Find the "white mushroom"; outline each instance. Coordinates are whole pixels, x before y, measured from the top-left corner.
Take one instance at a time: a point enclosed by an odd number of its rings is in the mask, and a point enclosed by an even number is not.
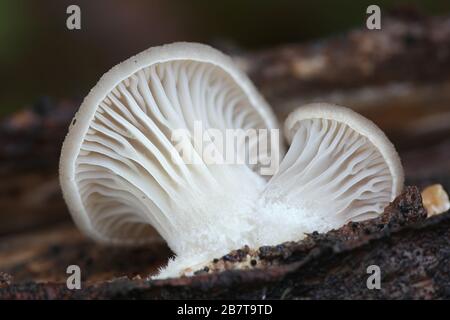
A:
[[[290,240],[300,232],[309,233],[314,231],[325,232],[343,225],[349,221],[359,221],[377,217],[392,200],[401,192],[404,182],[403,169],[398,155],[393,146],[381,130],[372,122],[347,108],[321,103],[315,103],[300,108],[290,114],[285,123],[285,134],[291,145],[276,174],[269,182],[261,197],[264,210],[271,212],[283,212],[273,219],[269,213],[263,217],[271,217],[264,225],[269,225],[283,216],[282,240],[279,235],[274,239],[267,230],[260,230],[261,236],[267,238],[263,241],[273,243]]]
[[[154,227],[177,255],[157,277],[161,278],[189,274],[213,259],[245,245],[255,248],[264,245],[275,245],[285,241],[301,239],[305,234],[315,231],[324,232],[341,226],[349,220],[357,221],[376,217],[403,188],[403,172],[397,153],[386,137],[372,122],[345,108],[323,104],[310,105],[299,109],[289,116],[285,124],[286,136],[292,143],[277,173],[268,182],[256,172],[263,163],[224,164],[208,163],[194,138],[196,121],[200,121],[205,129],[213,128],[222,132],[228,129],[277,129],[276,121],[268,106],[247,78],[232,64],[231,60],[212,48],[200,44],[177,43],[148,50],[118,65],[105,74],[83,102],[63,146],[60,165],[60,178],[64,196],[77,226],[94,239],[112,244],[134,244],[148,241]],[[239,157],[246,157],[247,149],[255,149],[254,142],[244,140],[234,148]],[[215,138],[207,135],[207,141],[220,158],[226,156]],[[181,129],[186,133],[176,145],[173,140],[174,132]],[[188,163],[181,157],[185,151],[194,157],[194,163]],[[270,154],[283,151],[279,149],[267,148]]]
[[[254,244],[251,231],[254,227],[254,204],[266,181],[246,164],[222,165],[205,163],[200,150],[192,137],[196,120],[206,128],[225,129],[272,129],[277,127],[276,120],[268,106],[244,74],[235,67],[230,59],[214,49],[204,45],[188,43],[176,43],[147,50],[118,65],[105,74],[85,99],[75,118],[64,143],[60,163],[60,179],[64,196],[73,217],[79,228],[96,240],[116,244],[136,244],[150,240],[154,227],[178,256],[176,265],[172,264],[173,273],[224,254],[248,243]],[[197,161],[187,165],[172,140],[174,131],[182,129],[188,133],[186,139],[179,142]],[[238,155],[242,157],[249,142],[245,141],[237,146]]]

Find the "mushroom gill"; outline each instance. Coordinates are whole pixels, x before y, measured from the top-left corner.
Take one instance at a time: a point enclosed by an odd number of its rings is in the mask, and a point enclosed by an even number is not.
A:
[[[70,211],[79,228],[98,241],[115,244],[137,244],[151,240],[152,228],[156,229],[176,255],[157,277],[162,278],[188,274],[215,258],[247,245],[253,248],[301,239],[306,233],[317,231],[323,232],[340,226],[350,220],[361,220],[376,217],[401,190],[404,181],[400,160],[392,144],[373,123],[348,109],[326,104],[314,104],[296,110],[286,119],[285,132],[291,145],[276,174],[268,181],[260,174],[268,159],[276,162],[283,151],[281,142],[277,136],[277,122],[269,107],[244,74],[237,69],[229,58],[208,46],[186,43],[176,43],[150,49],[118,65],[105,74],[85,99],[64,142],[60,163],[60,180],[64,196]],[[251,139],[229,140],[228,130],[247,133],[257,130],[267,130],[265,138],[257,134]],[[197,124],[202,125],[200,141],[196,135]],[[253,163],[248,160],[255,151],[258,157]],[[231,162],[223,161],[230,154],[236,153]],[[205,148],[213,153],[205,154]]]
[[[263,225],[269,224],[283,217],[283,240],[278,237],[274,241],[268,231],[261,229],[261,237],[269,238],[263,242],[274,244],[293,239],[300,233],[325,232],[341,226],[350,221],[360,221],[377,217],[384,209],[403,189],[403,170],[396,151],[383,132],[370,121],[347,108],[323,103],[315,103],[300,108],[290,114],[285,124],[286,137],[291,143],[288,151],[279,167],[279,171],[270,180],[261,196],[262,208],[273,212],[263,217],[274,217]]]
[[[184,267],[207,260],[247,243],[254,243],[252,237],[254,204],[266,181],[256,172],[259,164],[239,163],[226,164],[205,161],[204,144],[213,149],[220,159],[227,156],[220,147],[223,143],[210,134],[202,134],[199,142],[194,135],[197,123],[201,124],[203,133],[212,128],[224,134],[227,129],[247,130],[270,129],[276,127],[276,121],[270,110],[246,77],[237,70],[229,59],[210,47],[197,44],[178,43],[148,50],[115,67],[104,76],[85,99],[76,116],[77,121],[71,128],[63,146],[60,169],[60,179],[65,198],[74,219],[82,230],[98,241],[116,244],[137,244],[151,240],[152,228],[156,229],[179,258]],[[230,153],[236,152],[235,158],[244,158],[259,144],[247,139],[238,140]]]

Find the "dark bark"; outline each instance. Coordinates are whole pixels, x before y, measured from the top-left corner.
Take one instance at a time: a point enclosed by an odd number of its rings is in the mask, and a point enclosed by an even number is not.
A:
[[[300,242],[290,242],[274,247],[267,247],[259,249],[260,258],[272,262],[267,267],[248,270],[234,270],[159,281],[153,281],[138,279],[119,278],[111,282],[102,282],[89,285],[78,291],[67,290],[65,284],[57,283],[38,284],[34,282],[7,286],[0,290],[0,298],[66,298],[87,299],[142,298],[159,299],[163,298],[180,299],[224,298],[233,299],[247,298],[254,299],[335,299],[424,298],[433,299],[450,298],[450,213],[427,219],[418,188],[410,187],[388,207],[380,218],[360,223],[350,223],[338,230],[321,235],[312,235]],[[365,284],[368,277],[367,268],[371,265],[378,265],[381,271],[381,290],[369,290]]]

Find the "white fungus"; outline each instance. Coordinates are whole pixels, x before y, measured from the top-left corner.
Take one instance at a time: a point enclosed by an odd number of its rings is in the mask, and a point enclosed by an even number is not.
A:
[[[264,201],[263,208],[276,209],[278,217],[273,222],[283,217],[284,231],[274,242],[288,241],[300,230],[306,233],[315,231],[324,232],[337,228],[350,221],[360,221],[377,217],[392,200],[401,192],[404,182],[403,171],[399,157],[393,146],[381,130],[369,120],[347,108],[323,103],[315,103],[300,108],[290,114],[285,123],[285,134],[290,143],[290,147],[280,166],[278,173],[269,181],[261,197]],[[264,242],[273,242],[273,239],[268,239]]]
[[[402,167],[394,148],[381,131],[370,121],[345,108],[321,104],[301,108],[290,115],[285,124],[286,134],[291,146],[278,171],[268,183],[256,170],[259,165],[241,164],[213,164],[205,162],[199,147],[192,139],[195,123],[200,121],[206,129],[213,128],[223,132],[229,129],[277,129],[277,123],[269,107],[244,74],[235,67],[230,59],[216,50],[204,45],[188,43],[177,43],[147,50],[118,65],[105,74],[85,99],[64,142],[60,164],[60,180],[64,196],[73,217],[80,229],[98,241],[114,244],[139,244],[149,240],[154,227],[177,255],[157,277],[162,278],[188,274],[215,258],[246,245],[256,248],[262,245],[275,245],[284,241],[301,239],[305,233],[316,231],[323,232],[338,227],[351,220],[362,220],[377,216],[400,191],[403,185]],[[180,145],[198,161],[186,164],[173,141],[173,132],[181,129],[188,133]],[[243,156],[248,148],[255,148],[247,140],[236,146],[238,156]],[[209,143],[220,152],[217,141],[209,137]],[[282,153],[281,144],[279,150],[269,150]]]

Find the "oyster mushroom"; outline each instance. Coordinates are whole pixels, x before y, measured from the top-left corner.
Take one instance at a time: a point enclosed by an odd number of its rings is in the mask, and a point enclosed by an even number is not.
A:
[[[150,241],[155,228],[177,255],[176,263],[171,264],[174,274],[180,270],[206,261],[248,243],[254,243],[250,236],[254,227],[253,206],[266,181],[255,170],[255,166],[244,164],[221,165],[206,163],[196,142],[192,138],[197,120],[205,127],[224,131],[228,129],[274,129],[278,125],[269,107],[245,75],[236,68],[230,59],[211,47],[192,43],[176,43],[147,50],[114,67],[102,77],[83,102],[73,121],[63,146],[60,162],[60,180],[65,200],[78,227],[87,234],[98,241],[115,244],[137,244]],[[196,161],[187,164],[177,147],[180,143]],[[246,147],[255,148],[247,140],[236,146],[239,157],[244,155]],[[181,142],[174,144],[173,135],[176,130],[187,132]]]
[[[348,108],[324,103],[314,103],[300,108],[290,114],[285,122],[285,135],[290,144],[289,150],[280,165],[279,170],[270,180],[261,196],[263,210],[273,212],[262,216],[271,218],[264,225],[280,220],[283,225],[282,239],[278,236],[275,242],[291,240],[300,233],[325,232],[341,226],[350,221],[360,221],[377,217],[384,209],[402,190],[404,183],[403,169],[395,148],[385,135],[375,124]],[[268,230],[260,229],[261,238],[266,238],[264,242],[274,242]],[[283,213],[277,217],[273,218],[274,211]]]
[[[268,106],[247,78],[233,66],[231,60],[212,48],[200,44],[177,43],[148,50],[118,65],[106,73],[85,99],[70,129],[63,146],[60,165],[60,178],[64,196],[75,222],[86,234],[99,241],[116,244],[135,244],[148,241],[156,228],[177,256],[155,277],[162,278],[191,274],[215,258],[246,245],[252,248],[300,239],[307,233],[315,231],[323,232],[339,227],[349,220],[357,221],[376,217],[403,188],[403,174],[400,160],[391,143],[373,123],[346,108],[324,104],[314,104],[299,109],[289,116],[285,124],[285,133],[291,145],[277,172],[268,182],[257,171],[265,163],[218,163],[205,161],[204,155],[193,137],[197,120],[206,127],[223,132],[227,130],[277,129],[276,121]],[[240,157],[245,157],[246,150],[255,148],[255,141],[243,140],[234,147]],[[207,141],[222,159],[225,155],[217,140],[207,134]],[[267,152],[278,154],[282,152],[280,140],[276,140],[279,148],[267,148]],[[176,145],[173,140],[173,134],[181,129],[184,133]],[[197,161],[190,163],[181,157],[185,151]]]

